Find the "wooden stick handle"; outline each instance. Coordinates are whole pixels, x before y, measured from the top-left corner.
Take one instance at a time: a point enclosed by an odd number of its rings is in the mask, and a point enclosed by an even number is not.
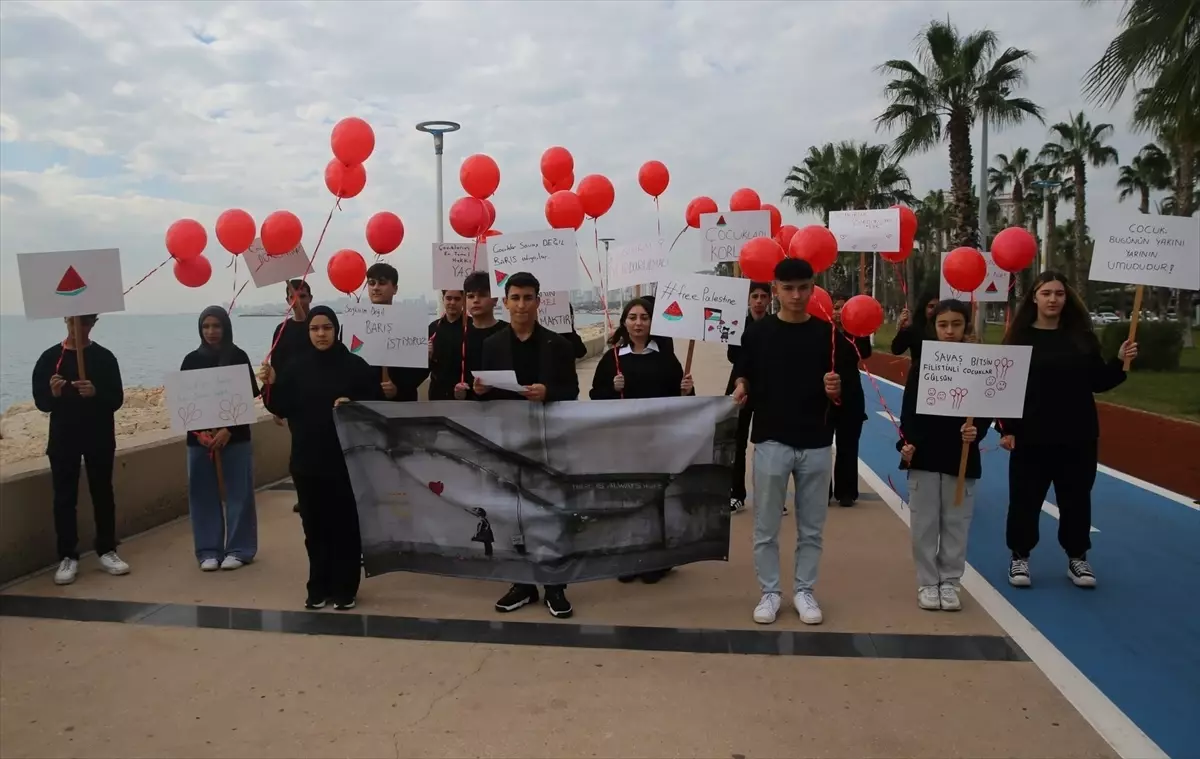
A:
[[[1133,310],[1130,321],[1130,327],[1128,337],[1128,342],[1134,342],[1136,338],[1136,334],[1143,302],[1144,290],[1144,286],[1138,285],[1135,290],[1134,303]],[[1132,358],[1125,358],[1123,365],[1123,371],[1130,372]]]
[[[954,506],[961,506],[962,501],[965,493],[965,478],[968,461],[970,443],[963,442],[961,451],[958,474],[956,484]],[[970,426],[974,424],[974,417],[967,417],[965,426]]]
[[[696,340],[689,340],[684,369],[684,375],[690,374],[693,360],[695,345]]]
[[[225,484],[222,461],[221,450],[213,451],[213,458],[217,480],[219,497],[222,503],[227,502]]]
[[[81,338],[82,326],[81,320],[79,316],[72,316],[72,321],[73,337],[76,351],[78,376],[80,380],[87,380],[84,353],[84,346]]]
[[[381,381],[386,382],[390,381],[390,378],[387,367],[381,367]]]

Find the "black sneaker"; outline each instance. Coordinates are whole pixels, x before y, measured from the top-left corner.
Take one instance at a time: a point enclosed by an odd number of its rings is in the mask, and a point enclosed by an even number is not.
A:
[[[321,609],[325,607],[327,603],[327,599],[321,598],[313,598],[311,597],[306,600],[304,605],[306,609],[313,610]]]
[[[356,598],[349,598],[351,599],[340,600],[336,600],[333,605],[333,609],[340,611],[347,611],[355,608],[356,604]]]
[[[671,572],[671,568],[667,568],[643,573],[641,576],[641,580],[646,584],[656,584],[664,578]]]
[[[745,510],[745,500],[741,498],[730,498],[730,513],[732,514],[739,513]]]
[[[620,583],[626,584],[631,583],[638,579],[638,575],[634,574],[635,575],[622,575],[617,578]]]
[[[563,619],[571,617],[573,613],[573,609],[569,601],[566,597],[564,588],[547,588],[545,595],[545,603],[552,616]]]
[[[1017,587],[1030,587],[1031,581],[1028,559],[1014,556],[1010,560],[1010,566],[1008,576],[1010,585]]]
[[[1080,558],[1069,559],[1068,566],[1068,574],[1073,583],[1078,587],[1089,588],[1094,588],[1096,585],[1096,579],[1091,568],[1089,563],[1084,556]]]
[[[539,599],[537,587],[532,585],[513,584],[504,596],[495,603],[495,610],[499,612],[511,612],[531,603],[536,603]]]
[[[842,498],[837,500],[841,507],[846,508],[852,507],[856,504],[856,499],[850,498]]]

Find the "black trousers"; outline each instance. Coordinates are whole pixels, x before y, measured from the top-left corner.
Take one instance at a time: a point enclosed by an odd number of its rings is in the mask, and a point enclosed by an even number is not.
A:
[[[739,410],[738,419],[736,450],[732,473],[732,479],[730,493],[730,498],[745,501],[747,496],[746,487],[746,459],[749,436],[753,412],[748,408],[743,407]]]
[[[115,454],[113,447],[79,452],[56,452],[50,456],[53,491],[53,508],[59,558],[79,559],[77,516],[78,491],[81,473],[81,460],[86,463],[88,487],[92,502],[95,525],[95,550],[99,556],[112,551],[117,547],[115,531],[115,505],[112,482]]]
[[[308,598],[318,600],[347,601],[356,597],[361,579],[361,541],[356,503],[348,476],[326,476],[292,475],[296,487],[309,562]]]
[[[1038,542],[1041,509],[1049,488],[1053,484],[1060,514],[1058,533],[1059,543],[1070,558],[1082,558],[1090,548],[1091,492],[1097,473],[1098,441],[1092,440],[1060,445],[1028,445],[1019,441],[1010,456],[1009,477],[1009,501],[1006,532],[1007,546],[1016,557],[1027,558]]]
[[[856,413],[850,418],[839,420],[835,430],[837,453],[833,473],[833,478],[830,491],[833,498],[840,501],[844,500],[855,501],[859,498],[858,454],[863,422],[861,415]]]

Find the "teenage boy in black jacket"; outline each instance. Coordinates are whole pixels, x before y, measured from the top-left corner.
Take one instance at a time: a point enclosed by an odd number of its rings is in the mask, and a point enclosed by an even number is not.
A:
[[[454,398],[454,388],[461,380],[464,331],[464,293],[460,290],[442,290],[443,315],[429,324],[430,383],[429,388],[429,400],[450,400]]]
[[[386,400],[411,402],[418,400],[418,388],[430,374],[428,366],[424,368],[416,367],[383,367],[380,373],[382,394]],[[391,305],[398,289],[398,271],[389,264],[380,262],[372,265],[367,272],[367,292],[371,303],[378,305]]]
[[[491,295],[490,271],[476,271],[468,275],[464,280],[464,291],[470,323],[466,333],[466,346],[459,363],[460,378],[454,388],[454,398],[460,400],[473,398],[473,370],[481,368],[482,347],[485,340],[508,327],[508,322],[496,318],[494,313],[497,300]]]
[[[515,399],[536,402],[570,401],[578,399],[579,387],[573,348],[567,340],[537,323],[537,316],[540,298],[540,284],[532,274],[520,272],[510,276],[505,285],[505,299],[512,323],[483,342],[481,370],[514,370],[518,382],[526,388],[520,393],[490,388],[478,378],[474,379],[474,392],[480,400]],[[539,600],[537,586],[530,584],[514,584],[494,606],[498,612],[509,612]],[[571,617],[573,610],[565,595],[565,585],[545,586],[545,603],[552,615],[559,618]]]

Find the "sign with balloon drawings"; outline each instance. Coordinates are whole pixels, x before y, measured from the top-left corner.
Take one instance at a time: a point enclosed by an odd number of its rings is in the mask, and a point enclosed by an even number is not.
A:
[[[711,264],[725,262],[736,262],[743,244],[754,237],[771,237],[771,213],[765,210],[731,212],[733,211],[700,214],[701,247],[701,264]]]
[[[608,289],[618,289],[654,283],[670,272],[670,253],[664,238],[656,238],[613,247],[608,256]]]
[[[1102,216],[1092,223],[1095,242],[1089,277],[1093,281],[1164,287],[1192,290],[1200,290],[1200,217],[1187,217],[1144,215],[1118,215],[1109,217]]]
[[[262,244],[260,238],[256,238],[243,257],[250,270],[251,277],[256,287],[260,288],[284,282],[291,279],[301,278],[312,272],[308,257],[301,243],[285,254],[277,256],[269,256]]]
[[[125,310],[120,254],[118,249],[91,249],[17,254],[18,271],[26,317],[30,319],[60,318],[72,316],[118,312]]]
[[[249,366],[243,364],[166,373],[164,383],[165,399],[172,430],[179,433],[223,428],[253,423],[257,416]]]
[[[980,252],[987,264],[987,274],[981,286],[974,291],[974,299],[976,303],[997,302],[1004,302],[1008,300],[1010,276],[1009,272],[1005,271],[996,264],[990,252]],[[940,277],[940,285],[939,298],[943,300],[950,299],[955,299],[970,303],[973,294],[953,288],[946,279],[943,273]],[[944,272],[946,259],[950,252],[942,252],[939,272]]]
[[[535,231],[501,235],[487,239],[487,266],[492,274],[492,296],[503,297],[505,280],[514,273],[525,272],[533,274],[538,280],[542,291],[567,290],[574,289],[578,284],[578,250],[574,230],[552,230]]]
[[[390,367],[427,367],[429,362],[428,345],[428,314],[424,306],[412,304],[385,305],[366,303],[351,303],[345,310],[340,318],[343,342],[350,352],[361,357],[371,366]]]
[[[461,290],[465,277],[477,268],[487,268],[485,245],[472,243],[432,243],[432,287],[436,290]]]
[[[837,239],[839,252],[896,252],[900,250],[900,216],[898,208],[837,211],[830,212],[828,227]]]
[[[654,335],[740,346],[747,316],[750,284],[749,279],[698,274],[660,280],[657,284],[651,330]]]
[[[1017,345],[992,345],[947,342],[928,340],[922,346],[916,413],[941,416],[1009,419],[1022,417],[1032,347]]]
[[[556,333],[569,333],[572,329],[570,295],[570,291],[547,291],[543,290],[540,294],[540,303],[538,311],[538,324]],[[497,302],[495,313],[496,318],[505,321],[512,321],[501,296]]]

